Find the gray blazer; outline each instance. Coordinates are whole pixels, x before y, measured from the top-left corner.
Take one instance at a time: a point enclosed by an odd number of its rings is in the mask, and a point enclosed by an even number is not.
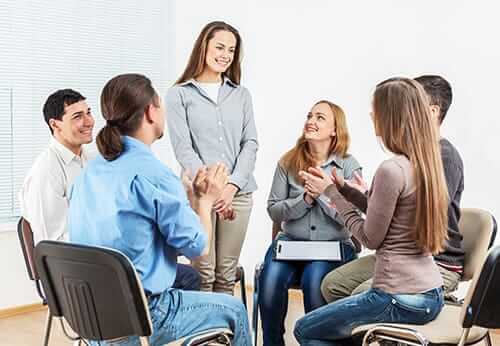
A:
[[[305,202],[304,197],[305,192],[303,186],[296,180],[294,176],[278,163],[275,173],[267,205],[267,210],[272,220],[277,223],[281,223],[282,230],[288,235],[294,239],[299,240],[314,240],[318,241],[331,240],[342,240],[352,244],[350,240],[350,233],[344,226],[344,222],[340,214],[333,208],[329,204],[329,199],[323,194],[317,198],[313,205],[309,205]],[[332,155],[321,167],[329,176],[333,167],[336,167],[338,173],[344,176],[345,179],[351,179],[356,171],[361,174],[361,166],[353,156],[349,155],[343,158]]]
[[[193,175],[203,165],[211,165],[217,162],[222,162],[227,166],[231,173],[229,181],[240,189],[241,194],[255,191],[257,187],[253,172],[255,167],[256,155],[258,144],[251,97],[249,91],[225,77],[220,88],[217,102],[213,101],[198,84],[194,79],[190,80],[170,88],[166,97],[167,120],[171,143],[176,157],[183,169],[188,169]]]

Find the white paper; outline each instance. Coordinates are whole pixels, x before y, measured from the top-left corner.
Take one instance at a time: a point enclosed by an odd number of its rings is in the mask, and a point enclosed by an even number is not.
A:
[[[277,244],[275,260],[321,260],[338,261],[342,260],[341,250],[339,241],[294,241],[278,240]]]

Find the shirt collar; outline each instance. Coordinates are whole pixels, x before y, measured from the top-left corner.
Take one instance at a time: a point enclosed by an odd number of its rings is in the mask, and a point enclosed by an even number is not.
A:
[[[82,145],[81,156],[79,156],[74,153],[69,149],[52,136],[50,142],[49,146],[53,148],[61,157],[65,165],[69,164],[70,162],[76,158],[79,159],[80,157],[84,159],[86,158],[86,153]]]
[[[128,136],[122,136],[122,141],[125,147],[125,150],[132,150],[141,151],[145,152],[152,153],[151,148],[143,142],[135,138]]]
[[[223,76],[223,80],[221,86],[227,84],[235,88],[238,87],[238,84],[237,84],[225,76]],[[191,84],[195,86],[199,86],[199,82],[198,82],[193,78],[192,78],[188,80],[179,84],[179,85],[184,86]]]
[[[333,164],[338,167],[338,168],[343,169],[344,165],[344,159],[334,153],[332,153],[328,158],[321,166],[323,168]]]
[[[238,84],[237,84],[228,78],[229,77],[224,76],[223,79],[223,83],[221,84],[227,84],[235,88],[238,87]]]

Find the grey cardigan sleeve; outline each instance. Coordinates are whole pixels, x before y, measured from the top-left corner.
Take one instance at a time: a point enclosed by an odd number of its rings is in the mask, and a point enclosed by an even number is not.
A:
[[[229,178],[229,182],[240,188],[240,189],[246,185],[255,167],[256,155],[258,148],[257,134],[253,111],[253,108],[251,96],[247,89],[245,89],[245,95],[243,109],[244,113],[243,116],[243,129],[239,155],[237,157],[235,166]]]
[[[289,188],[287,172],[280,164],[278,164],[275,172],[270,194],[268,199],[267,210],[271,218],[275,222],[280,223],[283,221],[288,221],[298,219],[304,216],[312,206],[306,203],[304,199],[304,192],[293,198],[289,198]]]
[[[183,100],[181,87],[173,87],[168,90],[166,97],[167,119],[170,138],[173,149],[177,160],[183,169],[190,171],[190,174],[194,176],[196,171],[204,164],[198,154],[194,151],[191,139],[191,136],[188,124],[186,109]]]

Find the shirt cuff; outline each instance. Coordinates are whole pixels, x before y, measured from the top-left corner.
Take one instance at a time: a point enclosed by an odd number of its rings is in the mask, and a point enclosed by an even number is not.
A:
[[[331,184],[324,192],[325,195],[330,198],[331,203],[335,205],[338,214],[345,219],[346,214],[352,210],[356,210],[355,206],[348,201],[346,199],[338,190],[334,184]]]
[[[229,183],[230,183],[236,186],[239,190],[239,191],[245,186],[246,182],[246,180],[242,178],[237,174],[233,174],[229,176]]]
[[[195,237],[189,244],[182,248],[178,250],[178,252],[190,259],[200,256],[202,254],[206,244],[208,240],[208,238],[205,232],[201,231],[197,233]]]
[[[332,202],[331,201],[329,197],[324,194],[326,193],[322,193],[317,199],[319,201],[323,203],[324,204],[328,205]]]

